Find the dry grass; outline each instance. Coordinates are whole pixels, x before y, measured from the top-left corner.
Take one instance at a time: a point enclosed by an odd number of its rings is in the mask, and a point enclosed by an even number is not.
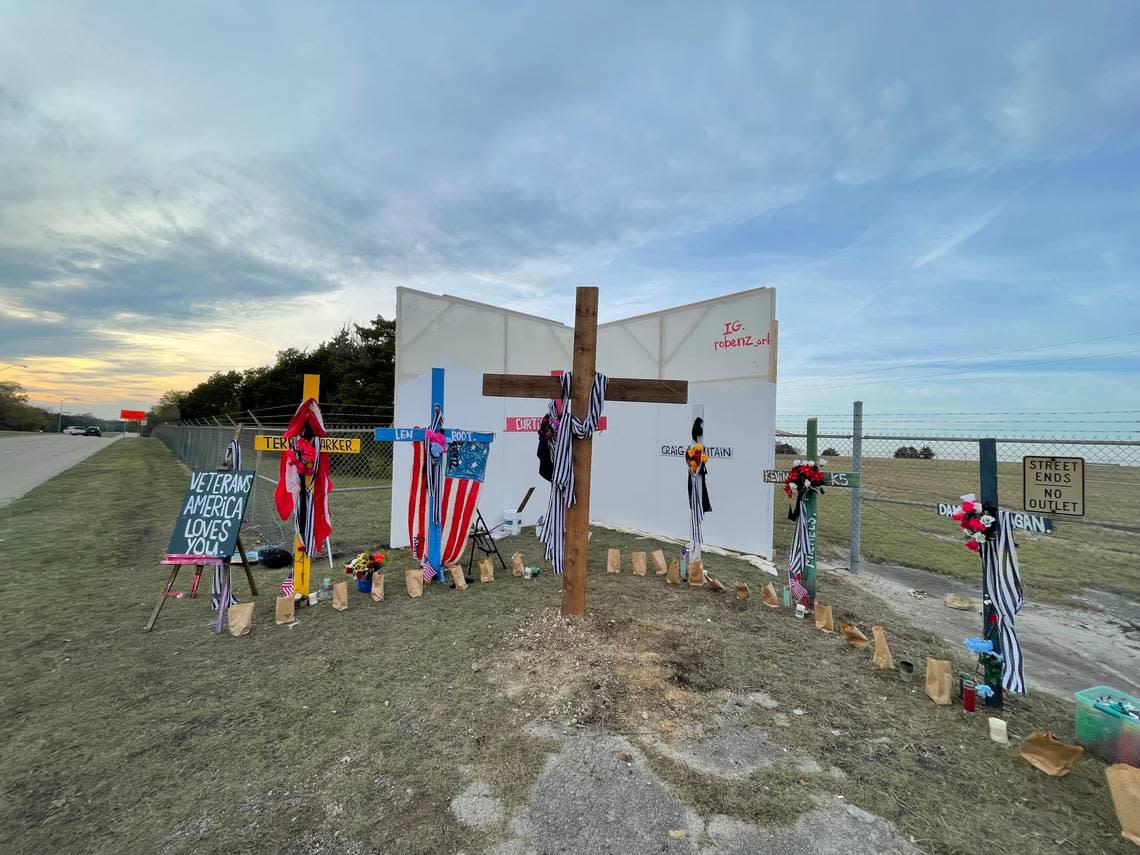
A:
[[[430,588],[421,600],[409,600],[399,583],[408,559],[396,553],[382,605],[353,591],[347,613],[316,607],[293,629],[273,626],[272,587],[281,574],[262,570],[254,634],[244,640],[213,636],[207,599],[170,603],[152,634],[140,632],[164,575],[153,562],[162,551],[186,477],[156,440],[116,444],[0,512],[0,600],[9,605],[0,633],[9,657],[8,685],[0,701],[7,747],[0,759],[0,849],[20,852],[479,851],[491,841],[457,824],[447,806],[463,785],[456,768],[469,764],[508,806],[521,802],[544,761],[545,744],[521,733],[526,723],[547,718],[669,740],[692,719],[704,719],[729,695],[764,690],[781,706],[749,714],[778,741],[846,775],[805,774],[782,762],[738,782],[719,781],[657,756],[653,766],[703,813],[720,812],[758,822],[787,822],[807,807],[812,793],[835,793],[891,819],[929,852],[972,852],[991,847],[1025,852],[1128,851],[1119,838],[1100,762],[1085,758],[1068,779],[1050,779],[984,737],[985,719],[932,705],[917,688],[870,667],[869,657],[779,611],[701,590],[668,589],[660,578],[590,574],[590,617],[569,623],[558,615],[559,580],[546,574],[533,581],[504,576],[462,592]],[[895,621],[885,605],[825,573],[819,588],[841,619],[886,623],[895,659],[953,655],[937,639]],[[1033,694],[1005,712],[1014,735],[1045,727],[1070,740],[1072,709],[1057,699]],[[656,543],[598,530],[590,546],[593,566],[602,567],[606,547],[651,550]],[[729,584],[741,578],[755,587],[767,577],[736,560],[708,555],[708,569]],[[539,544],[529,535],[504,544],[538,564]]]

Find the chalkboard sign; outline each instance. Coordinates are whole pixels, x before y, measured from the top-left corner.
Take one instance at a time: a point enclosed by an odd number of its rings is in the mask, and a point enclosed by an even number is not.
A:
[[[192,472],[189,488],[182,502],[180,514],[169,544],[163,564],[178,564],[219,563],[226,560],[234,553],[239,532],[256,474],[255,470],[243,470],[234,471],[196,470]]]

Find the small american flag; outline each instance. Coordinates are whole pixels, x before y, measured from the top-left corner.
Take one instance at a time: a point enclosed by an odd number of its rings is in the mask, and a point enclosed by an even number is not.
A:
[[[431,566],[426,557],[422,560],[421,567],[424,582],[431,582],[436,576],[435,570]]]
[[[293,589],[293,579],[291,575],[281,583],[281,596],[286,597],[292,597],[294,592]]]
[[[808,596],[808,592],[803,586],[801,582],[800,574],[797,572],[789,575],[789,586],[796,602],[806,604]]]

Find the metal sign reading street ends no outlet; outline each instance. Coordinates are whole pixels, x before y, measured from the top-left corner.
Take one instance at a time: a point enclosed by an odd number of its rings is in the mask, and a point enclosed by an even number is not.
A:
[[[1023,506],[1025,511],[1073,516],[1085,516],[1085,460],[1079,457],[1025,456],[1023,460]]]

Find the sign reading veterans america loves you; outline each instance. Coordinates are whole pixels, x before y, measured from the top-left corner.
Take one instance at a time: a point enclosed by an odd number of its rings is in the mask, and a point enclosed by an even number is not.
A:
[[[180,514],[169,543],[163,564],[220,563],[226,561],[234,552],[256,473],[252,470],[229,471],[196,470],[191,473],[190,484],[181,505]]]

